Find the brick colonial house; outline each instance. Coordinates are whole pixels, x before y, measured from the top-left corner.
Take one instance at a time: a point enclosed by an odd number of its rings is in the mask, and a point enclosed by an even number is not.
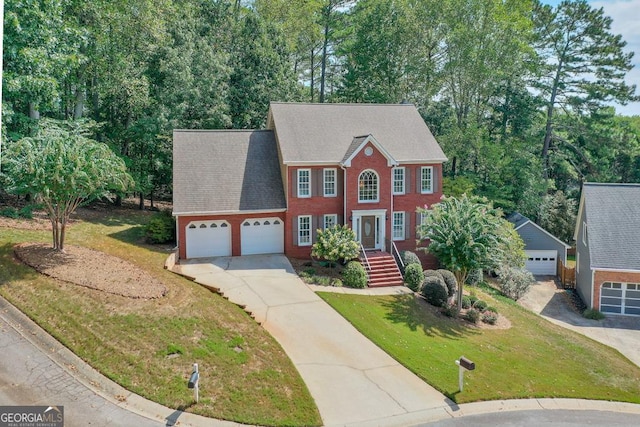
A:
[[[588,307],[597,309],[607,314],[640,315],[640,184],[609,184],[585,183],[583,185],[574,237],[576,244],[576,280],[577,290],[583,300]]]
[[[309,258],[317,229],[345,223],[356,232],[358,239],[367,250],[390,251],[393,241],[399,251],[416,249],[416,225],[420,219],[415,208],[437,203],[442,195],[442,163],[447,159],[414,105],[318,104],[271,103],[266,130],[175,130],[173,135],[174,177],[174,215],[177,220],[179,259],[269,253],[283,253],[294,258]],[[434,260],[422,254],[424,265],[433,264]]]

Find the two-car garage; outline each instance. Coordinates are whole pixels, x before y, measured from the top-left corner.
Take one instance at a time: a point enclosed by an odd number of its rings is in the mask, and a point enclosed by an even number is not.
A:
[[[284,221],[276,216],[266,218],[248,218],[241,221],[213,220],[191,221],[185,228],[186,258],[195,258],[229,256],[233,254],[234,239],[240,242],[240,255],[279,253],[284,253]]]

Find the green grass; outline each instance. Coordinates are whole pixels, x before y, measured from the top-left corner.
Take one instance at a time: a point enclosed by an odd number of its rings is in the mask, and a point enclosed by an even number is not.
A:
[[[492,291],[493,296],[478,290],[477,295],[487,301],[511,321],[511,329],[480,329],[443,316],[428,308],[425,302],[409,295],[375,297],[345,294],[323,293],[318,294],[363,333],[397,360],[437,389],[459,403],[487,400],[544,397],[597,399],[640,403],[640,369],[616,351],[581,335],[555,325]],[[458,368],[454,363],[462,355],[475,362],[476,370],[465,373],[464,392],[458,392]]]
[[[12,254],[14,244],[27,241],[50,241],[50,231],[29,231],[0,228],[0,294],[19,308],[65,345],[105,375],[132,391],[166,406],[216,418],[257,425],[289,426],[321,425],[321,419],[314,402],[295,368],[280,346],[269,334],[238,307],[198,285],[162,269],[168,250],[144,244],[142,240],[142,226],[149,216],[138,211],[122,210],[101,212],[90,221],[79,221],[69,228],[67,244],[84,245],[128,260],[153,274],[169,288],[168,296],[158,300],[134,300],[52,280],[16,262]],[[198,362],[201,375],[199,404],[193,402],[193,393],[186,386],[194,362]]]

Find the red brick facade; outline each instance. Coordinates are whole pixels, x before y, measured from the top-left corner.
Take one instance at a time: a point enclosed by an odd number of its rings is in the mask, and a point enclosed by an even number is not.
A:
[[[600,310],[600,297],[602,284],[606,282],[636,283],[640,283],[640,272],[628,272],[610,271],[594,270],[593,295],[593,307]]]

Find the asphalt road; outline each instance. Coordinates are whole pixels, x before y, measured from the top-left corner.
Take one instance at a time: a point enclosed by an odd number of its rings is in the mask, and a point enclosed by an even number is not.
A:
[[[64,406],[65,427],[78,427],[93,426],[98,427],[119,426],[159,427],[167,425],[167,422],[154,421],[126,410],[98,395],[78,381],[64,369],[50,359],[46,354],[16,331],[0,313],[0,406],[27,405],[50,406]]]

